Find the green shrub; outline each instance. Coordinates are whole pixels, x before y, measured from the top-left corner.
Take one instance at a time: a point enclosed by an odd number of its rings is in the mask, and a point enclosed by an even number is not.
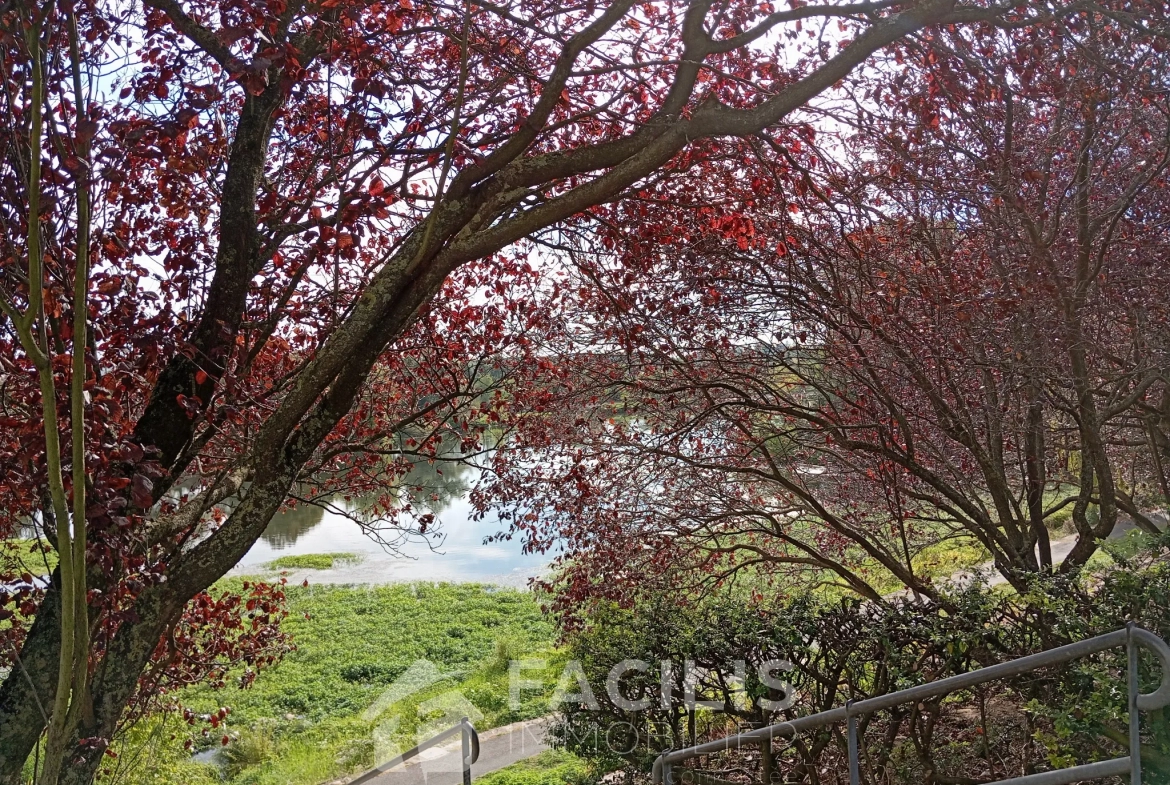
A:
[[[830,599],[815,593],[754,602],[729,592],[713,592],[698,598],[646,592],[631,608],[598,604],[587,627],[570,632],[566,656],[581,663],[601,710],[565,703],[549,733],[561,747],[604,768],[644,772],[662,750],[692,743],[680,670],[676,665],[668,707],[658,704],[659,662],[695,662],[701,670],[696,697],[724,705],[722,712],[695,712],[693,738],[699,741],[842,705],[850,698],[889,693],[1115,630],[1131,619],[1170,640],[1170,543],[1136,535],[1114,544],[1123,563],[1082,576],[1039,576],[1023,595],[977,585],[951,588],[939,604],[891,596],[884,604]],[[992,781],[1005,778],[1026,765],[1055,768],[1118,756],[1127,729],[1124,650],[1119,649],[921,703],[907,711],[873,714],[864,737],[877,766],[893,773],[891,783],[921,782],[931,770],[939,777]],[[828,730],[778,752],[777,769],[784,771],[841,771],[846,762]],[[1150,782],[1170,783],[1170,722],[1154,712],[1142,719]],[[796,703],[787,713],[767,712],[751,699],[771,696],[756,674],[758,663],[787,659],[794,667],[783,679],[793,685]],[[624,678],[621,690],[631,699],[651,695],[649,708],[634,713],[612,703],[602,686],[613,665],[624,659],[641,659],[652,667]],[[703,762],[713,769],[757,771],[758,760],[732,756]],[[620,726],[639,730],[626,753],[617,753],[609,732]],[[1142,655],[1142,691],[1151,691],[1161,674],[1152,657]],[[743,683],[729,677],[739,662],[746,664]],[[996,755],[983,752],[992,740]]]
[[[274,737],[275,723],[271,720],[257,723],[254,727],[238,734],[219,754],[224,763],[224,772],[229,777],[234,777],[250,767],[258,766],[270,760],[277,752]]]
[[[57,553],[46,539],[15,538],[0,541],[0,562],[7,568],[16,572],[27,570],[32,575],[47,575],[57,566]]]

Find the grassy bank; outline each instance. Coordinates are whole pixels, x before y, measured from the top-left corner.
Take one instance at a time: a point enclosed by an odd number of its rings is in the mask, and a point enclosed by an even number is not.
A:
[[[184,706],[200,714],[210,714],[223,705],[232,709],[225,726],[207,734],[195,731],[197,746],[211,749],[225,732],[231,740],[221,753],[230,785],[315,785],[374,765],[377,747],[383,752],[396,742],[404,747],[467,713],[484,729],[544,715],[559,672],[558,653],[552,648],[553,629],[529,593],[472,584],[414,584],[370,587],[291,587],[288,592],[290,616],[285,625],[298,647],[278,665],[262,673],[250,689],[191,689],[179,696]],[[182,746],[193,730],[173,716],[146,721],[122,744],[105,780],[132,784],[221,782],[214,766],[192,763]],[[509,701],[509,660],[542,658],[549,664],[544,672],[525,672],[525,677],[541,680],[545,688],[526,692],[517,706]],[[393,684],[405,695],[387,695]]]
[[[519,762],[501,770],[474,779],[481,785],[589,785],[595,781],[595,774],[584,760],[570,753],[557,750],[549,750],[533,758]]]

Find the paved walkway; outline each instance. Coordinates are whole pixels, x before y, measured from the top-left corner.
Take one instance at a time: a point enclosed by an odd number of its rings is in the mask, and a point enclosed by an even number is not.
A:
[[[547,718],[510,725],[480,733],[480,756],[472,768],[473,778],[477,779],[481,776],[534,756],[549,748],[544,740]],[[458,738],[453,743],[423,752],[418,759],[396,767],[369,781],[369,785],[462,785],[462,770],[460,766],[460,742]]]

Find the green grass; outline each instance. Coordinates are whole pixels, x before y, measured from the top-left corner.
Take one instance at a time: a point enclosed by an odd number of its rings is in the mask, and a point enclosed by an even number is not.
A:
[[[194,762],[182,746],[190,728],[175,715],[168,715],[141,722],[129,730],[127,737],[115,744],[112,750],[117,754],[116,758],[105,758],[96,781],[102,785],[148,785],[223,785],[214,767]],[[28,761],[25,774],[31,783],[32,761]]]
[[[361,560],[360,556],[352,553],[338,552],[339,553],[307,554],[289,555],[280,557],[267,563],[265,567],[270,570],[299,569],[330,569],[341,564],[357,562]]]
[[[915,572],[920,575],[927,575],[936,579],[946,578],[956,573],[990,561],[992,556],[975,538],[963,536],[954,538],[936,545],[928,546],[915,555],[913,562]]]
[[[955,574],[988,562],[991,557],[987,550],[973,537],[956,535],[934,544],[919,548],[912,556],[912,563],[915,574],[920,577],[929,577],[936,581],[944,581]],[[854,571],[880,594],[886,595],[906,588],[899,579],[876,560],[859,553],[853,553],[857,560],[853,567]],[[805,570],[803,588],[824,599],[833,600],[855,595],[830,571]]]
[[[1085,567],[1090,572],[1102,572],[1117,566],[1124,565],[1131,560],[1143,555],[1158,547],[1165,540],[1134,527],[1119,539],[1102,541],[1098,549],[1087,561]]]
[[[48,575],[57,565],[57,554],[46,540],[13,538],[14,539],[0,541],[0,564],[7,570],[18,572],[25,571],[34,576]]]
[[[585,785],[596,781],[596,776],[585,761],[567,752],[555,750],[548,750],[533,758],[522,761],[490,774],[475,777],[475,782],[485,785]]]
[[[32,579],[49,575],[57,565],[58,559],[56,553],[46,540],[14,538],[0,541],[0,572],[10,576],[17,580]],[[0,630],[6,630],[11,628],[15,619],[21,619],[27,622],[32,621],[23,617],[18,608],[14,608],[17,617],[0,620]]]
[[[198,724],[192,729],[172,718],[157,717],[145,724],[154,736],[175,734],[168,749],[181,750],[183,742],[192,736],[198,746],[216,745],[225,732],[230,738],[230,785],[314,785],[374,766],[379,733],[405,748],[453,721],[443,710],[474,714],[480,730],[544,715],[564,657],[553,648],[554,629],[530,593],[473,584],[416,584],[369,587],[289,587],[289,618],[283,623],[298,647],[278,665],[261,673],[250,689],[193,687],[176,696],[187,708],[204,715],[224,706],[232,709],[226,725],[203,737]],[[370,717],[367,711],[418,660],[429,660],[441,676],[432,684],[389,705],[379,705]],[[544,659],[548,667],[523,675],[541,681],[543,688],[524,693],[519,706],[509,704],[509,661],[514,659]],[[119,781],[128,785],[197,781],[193,776],[171,778],[134,771]],[[142,740],[129,739],[119,754],[130,754]],[[152,764],[166,757],[153,754]],[[169,722],[167,734],[157,729]]]

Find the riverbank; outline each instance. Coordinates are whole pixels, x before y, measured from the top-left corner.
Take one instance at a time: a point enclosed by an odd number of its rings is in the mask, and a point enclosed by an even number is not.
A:
[[[420,581],[461,583],[459,567],[443,568],[441,562],[428,566],[401,555],[379,551],[345,553],[352,558],[334,559],[328,567],[316,566],[281,566],[281,560],[291,557],[277,557],[270,562],[241,564],[229,572],[229,577],[242,578],[246,575],[272,581],[285,576],[290,584],[299,584],[306,580],[317,585],[363,585],[372,586],[416,583]],[[540,577],[546,568],[542,563],[533,563],[498,573],[479,572],[461,577],[479,584],[525,590],[533,578]],[[293,556],[290,563],[295,565],[297,557]]]

